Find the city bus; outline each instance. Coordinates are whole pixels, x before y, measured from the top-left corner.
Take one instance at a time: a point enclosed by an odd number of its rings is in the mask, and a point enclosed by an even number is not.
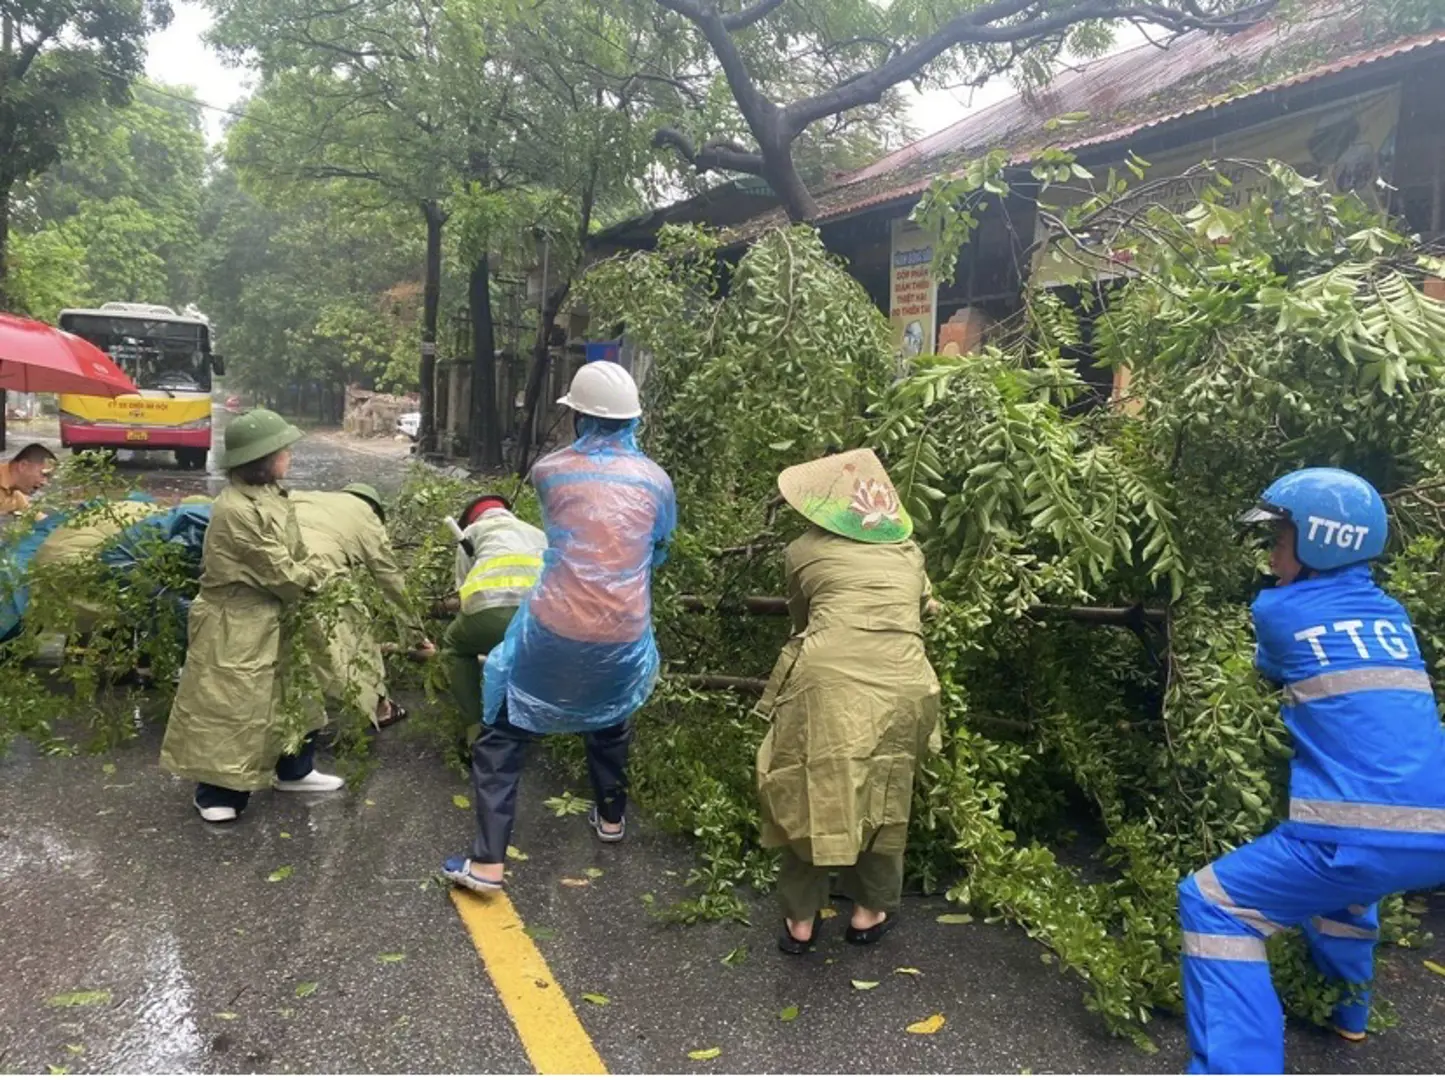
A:
[[[182,469],[204,469],[212,439],[212,376],[225,373],[221,358],[213,353],[210,321],[190,308],[180,316],[167,306],[107,302],[98,309],[67,309],[59,314],[59,327],[99,347],[132,379],[140,393],[112,398],[71,394],[59,395],[62,446],[81,449],[173,451]]]

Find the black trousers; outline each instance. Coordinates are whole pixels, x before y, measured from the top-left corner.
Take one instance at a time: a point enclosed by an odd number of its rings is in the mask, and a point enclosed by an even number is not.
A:
[[[508,723],[504,709],[493,726],[485,726],[472,747],[472,781],[477,830],[470,857],[474,862],[490,864],[503,863],[515,823],[517,791],[526,757],[539,736]],[[601,819],[613,825],[624,820],[628,783],[627,770],[632,730],[630,721],[584,735],[589,778]]]
[[[314,768],[315,746],[318,733],[313,731],[307,737],[295,755],[283,755],[277,760],[276,771],[277,777],[284,781],[298,780],[309,774]],[[223,806],[234,807],[238,813],[247,807],[251,793],[247,791],[238,791],[200,782],[196,788],[195,803],[204,808]]]

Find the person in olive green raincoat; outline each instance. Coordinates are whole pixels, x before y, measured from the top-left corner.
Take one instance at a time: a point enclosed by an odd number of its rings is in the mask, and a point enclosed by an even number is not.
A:
[[[303,434],[271,410],[255,409],[233,420],[226,430],[223,464],[231,481],[215,500],[204,544],[200,591],[189,616],[187,657],[162,745],[161,764],[170,772],[198,783],[194,804],[206,822],[235,821],[252,792],[270,784],[279,790],[306,792],[337,790],[345,781],[314,770],[314,731],[294,754],[284,754],[281,708],[284,648],[282,626],[283,608],[314,592],[324,574],[320,566],[308,558],[289,498],[280,484],[289,469],[291,447]]]
[[[404,579],[384,525],[384,508],[379,493],[370,485],[358,483],[346,486],[339,492],[295,492],[291,497],[302,539],[311,559],[324,569],[326,582],[350,577],[361,571],[371,574],[415,657],[424,658],[435,652],[407,596]],[[312,624],[310,656],[326,698],[356,706],[378,729],[406,718],[406,711],[387,697],[382,649],[373,630],[374,616],[359,599],[345,601],[334,623]]]
[[[893,926],[900,897],[915,768],[921,755],[938,749],[938,682],[925,654],[921,619],[933,604],[921,552],[911,540],[912,524],[881,464],[871,451],[858,449],[785,470],[778,482],[785,500],[814,525],[786,549],[785,564],[794,634],[783,650],[757,709],[772,722],[757,755],[763,845],[784,850],[779,889],[785,922],[778,946],[787,953],[805,953],[811,945],[819,911],[828,904],[831,873],[841,872],[840,890],[855,902],[846,940],[855,944],[874,944]]]

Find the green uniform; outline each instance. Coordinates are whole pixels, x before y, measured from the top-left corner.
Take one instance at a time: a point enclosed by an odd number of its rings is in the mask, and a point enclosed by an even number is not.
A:
[[[308,560],[292,506],[284,491],[274,484],[258,487],[232,483],[216,498],[204,544],[200,591],[189,616],[187,659],[162,746],[161,765],[179,776],[236,791],[254,791],[266,786],[283,747],[280,717],[283,648],[282,605],[295,603],[318,586],[320,569]]]
[[[814,528],[788,546],[785,562],[794,635],[783,650],[757,709],[772,722],[758,752],[757,767],[765,847],[786,847],[784,899],[815,896],[820,879],[825,900],[828,868],[852,867],[867,896],[854,898],[872,908],[896,906],[917,761],[926,751],[938,749],[938,682],[924,651],[921,613],[931,593],[920,550],[911,542],[879,545],[860,543]],[[788,914],[794,918],[811,918],[817,908]]]
[[[405,589],[405,582],[383,523],[369,502],[347,492],[296,492],[291,497],[303,542],[310,556],[322,570],[324,584],[366,572],[375,580],[409,646],[420,643],[425,637],[424,627],[413,611]],[[375,716],[379,704],[386,699],[384,658],[375,631],[376,619],[361,601],[347,601],[341,609],[334,624],[308,626],[309,651],[319,683],[327,698],[355,706],[369,719]]]

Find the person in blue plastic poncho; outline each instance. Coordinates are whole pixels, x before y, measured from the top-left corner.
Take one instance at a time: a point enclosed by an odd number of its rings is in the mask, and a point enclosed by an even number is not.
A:
[[[1380,897],[1445,882],[1445,738],[1428,674],[1406,611],[1374,583],[1368,563],[1384,552],[1387,535],[1387,512],[1378,491],[1357,475],[1334,469],[1309,469],[1287,475],[1270,486],[1244,521],[1273,523],[1276,534],[1270,565],[1279,585],[1260,594],[1253,606],[1259,670],[1284,693],[1283,718],[1293,738],[1289,818],[1276,829],[1187,878],[1178,889],[1183,939],[1183,985],[1193,1073],[1280,1073],[1284,1064],[1284,1017],[1270,978],[1265,939],[1287,927],[1301,927],[1320,971],[1350,986],[1332,1016],[1336,1032],[1353,1042],[1365,1039]]]
[[[651,572],[663,562],[676,521],[675,491],[667,474],[638,448],[636,430],[641,411],[636,384],[621,365],[601,360],[582,366],[562,403],[574,410],[575,443],[538,461],[531,475],[540,499],[548,547],[535,589],[523,602],[500,645],[489,654],[483,676],[483,730],[474,744],[472,770],[477,831],[470,858],[448,858],[443,873],[457,884],[480,893],[502,889],[504,859],[514,822],[517,788],[527,749],[540,734],[583,733],[595,803],[589,822],[603,842],[618,842],[624,837],[631,716],[647,701],[657,678],[659,659],[651,622]]]

